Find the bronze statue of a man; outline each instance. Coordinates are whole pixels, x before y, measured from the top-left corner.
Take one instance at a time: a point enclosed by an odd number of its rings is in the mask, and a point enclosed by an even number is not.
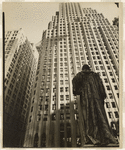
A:
[[[101,145],[106,145],[110,143],[117,143],[116,140],[112,134],[112,132],[109,126],[104,108],[104,100],[106,97],[106,95],[104,87],[101,79],[98,73],[96,73],[90,70],[89,66],[85,64],[82,68],[82,71],[77,74],[73,79],[72,81],[73,85],[73,94],[76,95],[80,95],[81,110],[82,110],[84,122],[85,134],[85,143],[88,143],[88,141],[94,144],[94,145],[98,145],[103,144]]]

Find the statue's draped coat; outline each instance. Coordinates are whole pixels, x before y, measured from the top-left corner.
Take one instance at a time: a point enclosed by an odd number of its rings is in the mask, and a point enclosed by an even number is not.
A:
[[[106,115],[104,108],[104,100],[106,97],[106,95],[104,87],[101,79],[100,78],[98,73],[95,73],[89,70],[84,70],[80,72],[73,78],[72,82],[73,84],[73,94],[76,95],[80,95],[80,100],[82,113],[84,121],[85,135],[86,139],[86,143],[91,141],[93,144],[104,143],[114,143],[116,142],[113,136],[112,135],[110,127],[109,127]]]

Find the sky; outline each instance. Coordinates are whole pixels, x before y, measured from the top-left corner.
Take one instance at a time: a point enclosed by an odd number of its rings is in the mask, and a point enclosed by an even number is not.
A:
[[[59,3],[51,2],[52,3],[42,2],[3,2],[3,12],[5,12],[5,29],[6,31],[11,30],[17,30],[21,28],[24,30],[25,34],[30,42],[35,44],[39,42],[41,40],[42,36],[43,30],[46,30],[48,26],[48,23],[52,20],[52,16],[54,16],[57,10],[58,12],[59,10]],[[94,2],[95,3],[90,2],[86,3],[87,2],[84,2],[80,3],[82,8],[89,8],[96,9],[98,13],[103,13],[104,17],[108,18],[111,24],[114,17],[119,17],[119,8],[114,3],[110,3]]]

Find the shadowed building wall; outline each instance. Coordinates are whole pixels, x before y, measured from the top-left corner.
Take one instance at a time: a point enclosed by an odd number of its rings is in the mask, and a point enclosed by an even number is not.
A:
[[[27,38],[26,37],[22,29],[18,29],[20,30],[8,31],[5,34],[5,49],[4,53],[5,59],[4,86],[4,90],[3,111],[3,146],[6,147],[22,147],[23,145],[26,128],[28,114],[29,112],[30,101],[32,89],[36,72],[38,60],[38,53],[34,45],[31,45]]]

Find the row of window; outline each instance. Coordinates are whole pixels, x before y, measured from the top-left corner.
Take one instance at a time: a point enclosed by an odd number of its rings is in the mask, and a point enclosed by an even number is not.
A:
[[[113,118],[113,113],[112,112],[108,112],[109,118]],[[119,115],[117,111],[114,112],[116,118],[119,118]]]
[[[100,44],[101,41],[98,40]],[[115,66],[112,67],[115,69]],[[102,53],[103,54],[104,54],[103,50]],[[117,58],[117,55],[116,56]],[[110,59],[110,56],[109,57]],[[105,57],[104,58],[105,60]]]
[[[64,120],[64,114],[62,113],[60,113],[60,120]],[[38,114],[37,117],[37,121],[40,121],[41,119],[41,114]],[[108,112],[109,118],[113,118],[113,116],[112,112]],[[66,119],[68,119],[69,121],[70,117],[70,113],[66,113]],[[56,120],[56,114],[52,114],[52,120]],[[114,112],[116,118],[120,117],[119,116],[117,111]],[[47,114],[46,114],[43,120],[46,121],[47,121]],[[62,103],[60,107],[62,109],[64,109],[64,105]],[[75,119],[78,119],[78,114],[75,114],[74,118],[75,116]],[[55,110],[56,105],[53,105],[53,110]],[[45,110],[49,108],[47,107],[49,106],[45,105]],[[31,122],[32,115],[31,117],[30,115],[29,122]],[[109,105],[107,102],[106,104],[109,109]],[[113,107],[115,107],[115,105],[116,104],[112,103]],[[69,108],[69,105],[65,106],[68,108]],[[42,106],[39,107],[41,108],[40,111],[42,108]]]

